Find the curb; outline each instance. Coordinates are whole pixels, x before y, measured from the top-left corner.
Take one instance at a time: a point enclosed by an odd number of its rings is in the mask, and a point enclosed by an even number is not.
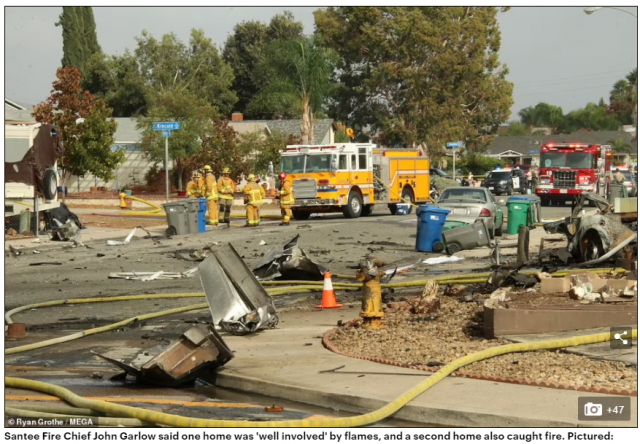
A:
[[[489,376],[461,371],[456,371],[448,376],[468,378],[493,382],[497,382],[559,389],[601,394],[614,395],[637,397],[637,390],[634,391],[622,389],[609,389],[603,388],[597,385],[593,387],[568,385],[550,382],[538,382],[521,379]],[[374,362],[389,365],[432,373],[439,371],[442,367],[433,367],[409,365],[386,359],[359,355],[353,355],[343,352],[331,342],[330,337],[341,328],[355,327],[358,323],[355,319],[348,322],[341,327],[334,328],[328,331],[323,335],[322,342],[325,347],[332,352],[346,357]]]
[[[369,413],[387,405],[390,401],[369,397],[352,395],[336,392],[332,392],[274,382],[267,382],[262,379],[237,374],[232,371],[228,371],[223,367],[214,377],[204,379],[219,387],[307,404],[332,410],[358,414]],[[576,427],[580,425],[577,421],[549,420],[511,416],[473,411],[464,411],[459,409],[417,406],[409,403],[393,414],[391,418],[416,422],[427,426],[460,427],[515,427]]]

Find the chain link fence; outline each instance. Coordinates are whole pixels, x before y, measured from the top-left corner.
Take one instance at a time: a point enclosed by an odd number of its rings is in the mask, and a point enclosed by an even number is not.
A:
[[[39,213],[39,218],[36,217],[36,214],[31,207],[24,209],[24,206],[13,203],[9,201],[5,201],[5,238],[8,239],[22,237],[35,237],[36,233],[37,221],[39,219],[41,226],[44,221],[42,212]],[[42,233],[42,228],[39,233]]]

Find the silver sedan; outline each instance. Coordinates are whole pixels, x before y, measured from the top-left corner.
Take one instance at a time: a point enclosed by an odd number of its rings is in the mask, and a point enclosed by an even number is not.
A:
[[[496,202],[493,195],[486,188],[464,187],[452,187],[445,190],[436,202],[437,207],[450,210],[451,212],[447,217],[447,221],[458,221],[468,223],[473,223],[478,220],[484,220],[489,232],[498,236],[502,236],[502,228],[504,217],[502,209]]]

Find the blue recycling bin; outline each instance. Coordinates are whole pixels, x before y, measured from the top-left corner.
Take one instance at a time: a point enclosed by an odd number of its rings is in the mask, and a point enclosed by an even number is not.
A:
[[[443,228],[450,210],[440,208],[428,205],[420,205],[417,212],[418,222],[417,226],[416,245],[415,249],[420,252],[439,252],[444,250],[444,245],[442,241],[442,236]]]
[[[202,233],[206,232],[206,213],[208,209],[208,202],[206,198],[199,198],[198,217],[198,233]]]

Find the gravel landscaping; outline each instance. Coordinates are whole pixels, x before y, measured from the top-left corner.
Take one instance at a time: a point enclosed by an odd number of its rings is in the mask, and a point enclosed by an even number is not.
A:
[[[346,354],[380,358],[394,361],[405,365],[437,367],[469,354],[492,347],[510,343],[504,340],[487,340],[482,337],[483,306],[475,302],[459,302],[456,298],[441,296],[441,310],[428,315],[415,315],[402,309],[386,315],[384,328],[379,330],[367,330],[351,327],[339,329],[330,338],[333,344]],[[500,356],[475,363],[460,370],[453,375],[472,374],[486,376],[521,379],[530,382],[544,382],[561,384],[569,386],[585,386],[591,389],[637,390],[637,368],[631,368],[620,362],[595,360],[557,350],[519,353]]]

